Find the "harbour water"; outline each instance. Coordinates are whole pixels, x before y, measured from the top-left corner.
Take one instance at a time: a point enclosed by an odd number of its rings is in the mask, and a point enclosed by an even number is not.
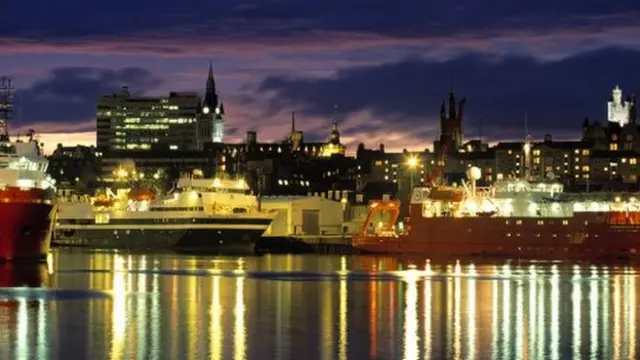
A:
[[[0,264],[0,345],[5,359],[369,359],[638,359],[638,266],[619,264],[482,262],[456,261],[434,263],[424,260],[400,261],[393,258],[360,256],[270,255],[255,257],[199,257],[171,254],[137,254],[56,249],[45,266]]]

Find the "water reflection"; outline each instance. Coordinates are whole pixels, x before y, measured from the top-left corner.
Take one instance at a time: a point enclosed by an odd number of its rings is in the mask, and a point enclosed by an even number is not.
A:
[[[479,264],[457,261],[447,263],[421,262],[421,266],[410,266],[391,258],[266,256],[253,258],[202,258],[162,255],[60,252],[53,255],[52,266],[35,266],[22,269],[0,266],[0,346],[10,359],[102,358],[123,359],[242,359],[267,358],[344,359],[492,359],[631,359],[637,357],[637,303],[638,267],[561,264],[521,264],[511,263]],[[61,291],[85,291],[91,289],[107,292],[108,298],[82,297],[68,298]]]

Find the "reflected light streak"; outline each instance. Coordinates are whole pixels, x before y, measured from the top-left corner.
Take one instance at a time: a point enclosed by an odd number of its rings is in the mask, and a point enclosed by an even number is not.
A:
[[[123,358],[123,350],[126,327],[126,296],[127,292],[125,259],[120,255],[114,255],[113,267],[112,301],[112,337],[111,360],[118,360]]]
[[[476,339],[476,293],[476,279],[471,276],[468,280],[468,288],[467,293],[468,299],[468,308],[467,313],[468,317],[467,322],[467,335],[468,337],[467,342],[468,352],[467,359],[475,359],[476,355],[475,353]],[[469,275],[475,276],[475,268],[471,264]]]
[[[628,353],[628,359],[635,359],[636,357],[636,312],[636,281],[634,276],[630,273],[626,275],[627,283],[627,294],[626,298],[627,300],[628,318],[627,323],[630,327],[628,332],[629,338],[627,342],[629,346]]]
[[[511,358],[511,311],[511,284],[509,278],[511,273],[508,264],[504,264],[503,273],[505,278],[502,282],[503,289],[502,308],[503,311],[502,316],[502,350],[503,358],[507,359]]]
[[[515,359],[523,359],[523,350],[524,346],[523,341],[524,334],[523,332],[525,324],[524,323],[524,285],[522,280],[517,280],[516,297],[516,335],[516,346],[516,354]]]
[[[333,360],[335,357],[334,353],[335,345],[334,316],[334,306],[333,306],[335,299],[334,297],[333,286],[323,286],[323,296],[321,313],[322,323],[322,331],[320,335],[323,340],[322,345],[320,348],[321,354],[321,359],[326,360]]]
[[[498,308],[499,286],[499,279],[492,279],[492,304],[491,308],[492,314],[492,352],[492,359],[498,359],[498,341],[499,337],[498,328]],[[498,268],[494,265],[494,276],[498,276],[499,274]]]
[[[236,303],[234,311],[235,320],[234,327],[234,360],[242,360],[246,359],[246,334],[245,315],[244,292],[244,277],[238,277],[236,280]]]
[[[537,317],[537,355],[541,358],[545,355],[546,345],[546,321],[545,317],[547,312],[546,307],[545,301],[546,291],[546,282],[539,282],[536,284],[539,289],[538,294]]]
[[[346,360],[347,358],[348,339],[347,328],[348,323],[347,314],[347,280],[345,276],[341,276],[339,283],[339,348],[338,355],[340,360]],[[341,273],[343,274],[347,272],[346,260],[346,256],[341,256]]]
[[[454,359],[460,359],[461,355],[461,288],[461,270],[459,262],[457,262],[455,267],[454,290],[454,309],[453,313],[454,319],[454,330],[453,355]]]
[[[404,330],[404,360],[417,360],[419,356],[418,341],[418,326],[417,303],[418,298],[417,291],[417,281],[414,279],[405,279],[406,283],[405,298],[405,308],[404,315],[405,313]]]
[[[424,359],[428,359],[431,357],[432,328],[432,279],[428,278],[424,280],[424,321]]]
[[[552,273],[550,281],[551,283],[551,292],[550,296],[551,308],[551,322],[550,326],[551,330],[551,344],[550,353],[552,359],[559,359],[560,334],[559,331],[560,326],[559,317],[560,294],[559,285],[559,275],[557,265],[552,265]]]
[[[621,345],[621,326],[620,322],[621,312],[621,298],[620,279],[620,275],[615,275],[614,282],[614,288],[613,311],[614,321],[613,328],[614,326],[613,335],[613,359],[621,359],[621,353],[620,355]]]
[[[572,343],[573,351],[573,359],[581,359],[581,336],[582,332],[581,323],[581,313],[582,309],[581,306],[582,300],[580,277],[580,272],[579,267],[575,266],[574,269],[574,273],[572,285],[572,304],[573,334],[573,339]]]
[[[528,358],[535,358],[539,355],[536,351],[536,339],[539,335],[536,331],[537,320],[536,316],[537,312],[537,273],[535,265],[531,265],[530,269],[529,286],[529,298],[528,303],[529,309],[528,320],[529,324],[528,337],[529,342],[528,347]]]
[[[29,323],[27,302],[25,298],[19,298],[17,302],[18,304],[17,317],[17,321],[16,325],[17,329],[16,339],[15,356],[18,359],[29,359],[29,346],[28,341],[29,327]]]
[[[589,290],[590,308],[590,359],[594,360],[598,359],[598,345],[599,341],[598,332],[599,320],[598,303],[599,299],[598,288],[598,283],[597,276],[594,270],[592,268],[592,276],[590,280]]]
[[[48,317],[46,304],[44,299],[38,299],[38,316],[36,320],[37,322],[37,359],[45,359],[49,358],[48,353],[47,340],[47,327]]]
[[[160,302],[159,300],[161,295],[159,291],[159,276],[157,272],[158,268],[157,265],[154,265],[154,273],[152,277],[152,289],[151,312],[151,327],[152,331],[151,340],[151,359],[160,359],[160,327],[161,327],[160,323],[161,313]]]
[[[601,294],[599,301],[602,310],[598,313],[603,317],[600,323],[602,325],[600,330],[601,334],[600,338],[602,342],[602,354],[610,354],[611,331],[610,326],[611,326],[610,317],[611,285],[610,280],[609,271],[607,267],[603,267],[602,277],[607,280],[602,282]]]
[[[369,318],[370,326],[369,330],[370,334],[370,345],[369,354],[370,358],[377,358],[377,349],[378,345],[377,341],[378,329],[378,295],[377,291],[378,283],[375,281],[371,281],[369,284],[369,291],[370,307]],[[375,270],[375,264],[374,266],[374,272]]]
[[[222,314],[220,302],[220,276],[212,276],[212,299],[210,313],[210,360],[218,360],[222,359],[222,346],[224,335],[221,322],[222,320]]]
[[[137,327],[136,331],[138,336],[138,341],[137,341],[139,348],[136,349],[137,358],[145,358],[148,353],[147,344],[147,340],[146,342],[148,328],[147,323],[148,316],[147,311],[147,304],[148,298],[140,296],[137,299],[136,315],[137,321]],[[147,267],[146,255],[142,255],[139,262],[138,267],[140,271],[137,274],[138,280],[137,289],[137,293],[146,292],[146,285],[147,275],[145,271]]]

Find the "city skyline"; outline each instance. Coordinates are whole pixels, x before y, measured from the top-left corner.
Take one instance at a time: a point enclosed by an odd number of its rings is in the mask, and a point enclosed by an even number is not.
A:
[[[471,0],[457,5],[429,5],[410,0],[403,7],[383,2],[349,3],[305,2],[303,6],[289,1],[225,4],[154,2],[152,7],[142,3],[98,7],[71,0],[63,6],[43,3],[34,10],[26,3],[11,3],[4,11],[8,16],[0,27],[1,75],[11,75],[18,90],[17,123],[8,125],[11,132],[34,128],[49,148],[60,142],[70,145],[95,142],[95,114],[97,97],[114,92],[125,84],[135,93],[164,96],[170,91],[196,91],[203,96],[209,61],[213,62],[218,92],[225,104],[227,141],[242,141],[246,130],[257,130],[260,141],[280,140],[289,133],[291,112],[295,110],[298,124],[308,140],[327,140],[333,119],[339,118],[342,140],[352,154],[360,141],[372,148],[383,142],[389,151],[431,147],[439,132],[439,107],[453,85],[458,96],[468,98],[468,110],[463,125],[466,138],[477,137],[481,118],[483,138],[492,141],[523,139],[525,113],[532,136],[540,138],[547,132],[559,139],[578,139],[584,117],[605,123],[610,92],[618,84],[626,95],[640,91],[640,25],[634,20],[640,13],[640,4],[630,0],[612,4],[602,1],[557,3],[549,1],[537,3],[535,9],[523,4],[508,5]]]

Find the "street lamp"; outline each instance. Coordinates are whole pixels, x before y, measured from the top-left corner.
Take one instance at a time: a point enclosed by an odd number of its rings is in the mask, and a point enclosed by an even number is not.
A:
[[[407,166],[411,169],[412,169],[416,168],[418,164],[418,160],[417,157],[413,156],[412,156],[407,159]]]
[[[419,162],[418,158],[415,156],[411,156],[407,159],[406,164],[409,169],[410,181],[410,193],[413,189],[413,185],[414,187],[413,180],[413,170],[418,167]]]

